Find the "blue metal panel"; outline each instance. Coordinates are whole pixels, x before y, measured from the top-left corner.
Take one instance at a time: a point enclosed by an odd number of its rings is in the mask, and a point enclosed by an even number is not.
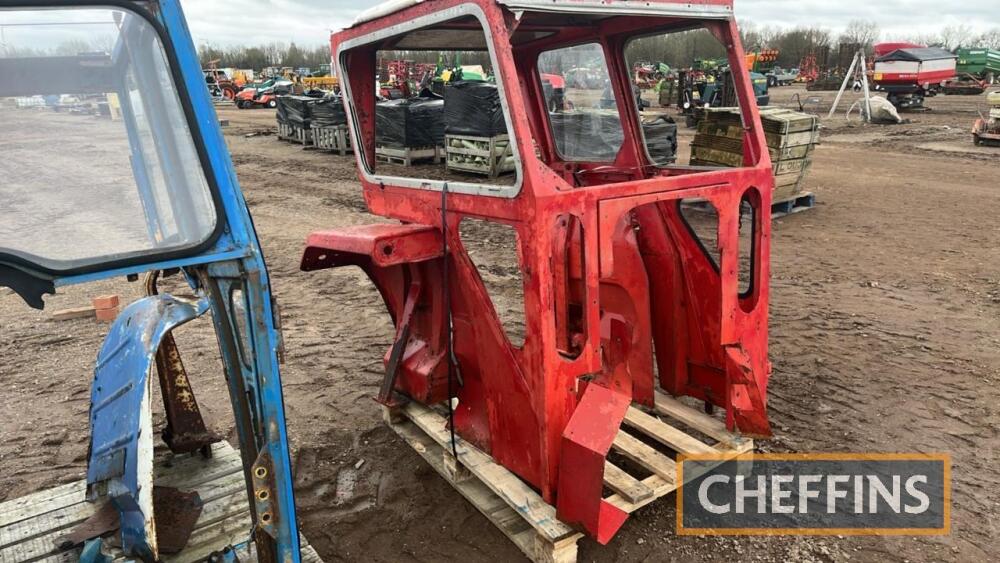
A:
[[[126,554],[143,557],[156,553],[154,538],[149,537],[154,515],[150,513],[152,488],[152,441],[149,405],[150,374],[161,339],[174,328],[203,314],[210,307],[206,297],[190,305],[165,294],[143,298],[129,305],[113,323],[98,356],[92,388],[90,417],[91,431],[90,453],[87,475],[88,497],[92,499],[104,492],[113,500],[121,515],[122,546]],[[144,495],[148,503],[140,502],[140,495]],[[141,461],[145,459],[151,460],[147,467]],[[148,435],[141,434],[144,427]]]
[[[266,448],[273,466],[277,520],[274,524],[277,550],[274,559],[284,563],[301,561],[283,401],[277,354],[280,336],[276,328],[268,275],[255,230],[208,93],[197,54],[178,0],[160,0],[153,13],[169,34],[193,115],[195,131],[201,136],[209,167],[204,172],[215,180],[221,205],[219,221],[225,228],[214,244],[199,255],[73,276],[57,277],[53,283],[62,286],[158,270],[234,261],[240,266],[231,270],[239,276],[248,304],[247,313],[252,340],[251,369],[227,363],[229,377],[243,377],[254,394],[253,417],[259,424],[250,435],[240,432],[240,446],[244,454]],[[148,373],[158,341],[170,328],[204,312],[206,303],[187,311],[184,304],[166,305],[160,298],[142,301],[127,308],[113,326],[99,360],[97,379],[112,381],[94,395],[93,411],[96,415],[92,444],[94,452],[87,482],[118,480],[122,507],[137,497],[138,487],[137,474],[128,472],[137,456],[130,456],[129,444],[137,444],[143,396],[149,386]],[[143,546],[140,532],[145,524],[132,514],[123,517],[123,543],[138,548]],[[210,277],[229,278],[229,273],[215,272]],[[222,310],[214,315],[219,330]],[[137,320],[127,321],[135,312]],[[233,397],[234,403],[245,398]]]
[[[279,519],[275,524],[277,531],[277,561],[298,563],[301,558],[283,397],[277,354],[280,338],[275,327],[268,273],[249,211],[237,181],[235,171],[204,80],[199,59],[178,0],[161,0],[159,18],[170,32],[196,117],[197,122],[223,201],[228,228],[223,238],[231,237],[231,243],[249,252],[243,263],[246,278],[245,287],[253,331],[255,385],[260,399],[257,405],[258,417],[263,422],[259,439],[268,450],[273,464]],[[241,448],[248,446],[241,442]]]

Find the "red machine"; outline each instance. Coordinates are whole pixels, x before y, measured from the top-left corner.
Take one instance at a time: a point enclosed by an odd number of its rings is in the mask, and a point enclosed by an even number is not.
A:
[[[925,97],[936,95],[946,83],[956,77],[957,56],[950,52],[940,48],[914,47],[909,45],[899,48],[897,44],[881,44],[875,46],[876,56],[872,78],[876,90],[887,92],[889,101],[895,106],[902,109],[922,106]]]
[[[653,407],[655,390],[694,398],[724,410],[727,427],[755,437],[771,434],[767,415],[770,206],[773,183],[771,163],[730,0],[651,1],[630,4],[627,11],[610,2],[519,0],[431,0],[398,4],[333,35],[331,44],[342,85],[365,198],[371,212],[399,222],[320,231],[309,235],[300,268],[307,271],[344,266],[360,266],[378,287],[396,326],[395,342],[385,356],[386,374],[379,400],[390,405],[406,400],[441,405],[456,397],[453,431],[539,490],[564,522],[579,525],[603,543],[610,540],[628,515],[601,498],[605,459],[630,404]],[[514,185],[488,186],[462,180],[414,179],[380,174],[375,165],[375,91],[378,51],[396,49],[489,50],[517,169]],[[631,38],[701,25],[725,45],[745,126],[744,167],[727,169],[653,165],[646,150],[624,50]],[[540,67],[540,55],[589,43],[608,66],[611,109],[620,115],[622,144],[610,160],[564,157],[555,124],[577,112],[549,113]],[[517,233],[517,256],[523,278],[525,339],[522,346],[511,343],[459,232],[460,223],[471,218],[510,225]],[[706,201],[718,212],[717,248],[706,249],[681,214],[680,201],[693,197]],[[752,231],[752,244],[739,245],[740,225]],[[741,276],[740,253],[752,266]],[[741,219],[741,204],[753,211]]]
[[[811,83],[816,81],[819,77],[819,68],[817,62],[817,58],[815,53],[809,53],[800,61],[799,70],[799,76],[797,81]]]
[[[236,94],[234,101],[235,105],[240,109],[263,108],[261,107],[273,108],[277,108],[277,97],[280,95],[286,95],[295,93],[295,85],[292,81],[273,79],[257,87],[251,88],[245,88]]]
[[[874,55],[876,59],[889,54],[897,50],[904,49],[917,49],[926,48],[926,46],[918,44],[906,42],[887,42],[885,43],[880,43],[873,46]]]

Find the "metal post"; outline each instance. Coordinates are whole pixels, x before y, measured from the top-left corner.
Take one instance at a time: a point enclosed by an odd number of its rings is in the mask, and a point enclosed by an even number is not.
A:
[[[846,75],[844,81],[836,97],[833,105],[828,115],[828,118],[832,118],[839,104],[843,94],[850,80],[853,78],[854,72],[858,62],[858,58],[856,54]]]
[[[870,123],[872,119],[871,106],[871,99],[868,80],[867,77],[867,68],[864,50],[860,50],[858,54],[861,66],[860,70],[861,74],[864,93],[865,105],[865,111],[864,118],[866,123]]]

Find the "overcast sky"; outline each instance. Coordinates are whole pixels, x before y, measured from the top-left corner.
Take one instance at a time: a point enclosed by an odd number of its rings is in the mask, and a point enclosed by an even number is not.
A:
[[[735,0],[737,18],[751,20],[758,24],[790,27],[800,25],[820,25],[838,33],[851,19],[867,19],[877,21],[882,27],[884,40],[937,33],[944,26],[964,24],[980,32],[1000,25],[1000,8],[997,0]],[[196,42],[222,45],[293,41],[303,46],[326,42],[330,32],[350,24],[356,14],[368,7],[378,4],[382,0],[181,0]]]

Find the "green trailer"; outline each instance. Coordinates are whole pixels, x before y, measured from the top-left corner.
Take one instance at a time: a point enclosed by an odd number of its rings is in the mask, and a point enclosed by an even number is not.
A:
[[[993,83],[998,78],[1000,78],[1000,50],[981,48],[974,49],[959,49],[955,52],[958,58],[956,70],[959,75],[966,73],[974,75]]]

